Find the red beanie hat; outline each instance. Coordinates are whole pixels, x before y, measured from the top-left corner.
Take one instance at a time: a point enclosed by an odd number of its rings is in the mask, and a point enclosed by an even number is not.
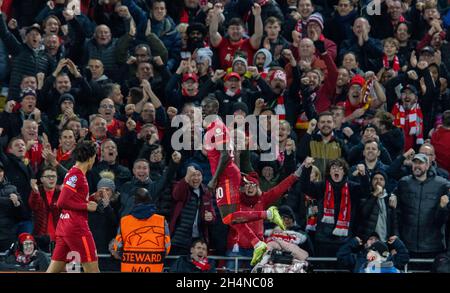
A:
[[[34,237],[31,234],[27,233],[21,233],[18,237],[19,243],[22,244],[23,244],[24,241],[30,240],[34,242],[36,242]]]

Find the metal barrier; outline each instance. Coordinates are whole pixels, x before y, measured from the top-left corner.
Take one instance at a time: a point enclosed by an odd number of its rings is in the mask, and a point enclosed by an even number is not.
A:
[[[348,272],[350,271],[337,267],[337,257],[311,257],[307,259],[311,264],[316,265],[320,263],[325,263],[327,268],[315,268],[313,272]],[[239,269],[239,263],[245,261],[249,261],[252,259],[249,257],[233,256],[234,257],[220,256],[216,256],[212,255],[207,258],[218,261],[223,260],[225,261],[230,260],[234,260],[235,265],[235,269],[234,273],[237,273],[245,271],[250,271],[250,267],[246,268]],[[410,265],[416,265],[420,264],[425,265],[431,265],[435,259],[410,259],[409,264],[405,265],[404,272],[407,273],[421,273],[430,272],[430,269],[426,270],[409,270]],[[98,257],[100,259],[111,259],[111,254],[99,254]],[[165,258],[168,259],[176,259],[180,256],[170,256],[170,255]],[[219,270],[229,272],[229,271],[224,268],[218,268]],[[5,253],[0,253],[0,257],[5,256]],[[47,253],[48,257],[51,255]],[[165,270],[169,268],[165,268]]]

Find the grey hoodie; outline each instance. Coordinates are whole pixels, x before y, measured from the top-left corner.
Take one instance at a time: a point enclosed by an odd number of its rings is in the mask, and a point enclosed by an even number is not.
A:
[[[264,48],[260,48],[254,55],[253,64],[256,64],[256,57],[259,53],[263,53],[264,54],[266,58],[265,57],[265,62],[263,66],[264,71],[265,70],[268,69],[269,66],[272,62],[272,55],[270,51]]]

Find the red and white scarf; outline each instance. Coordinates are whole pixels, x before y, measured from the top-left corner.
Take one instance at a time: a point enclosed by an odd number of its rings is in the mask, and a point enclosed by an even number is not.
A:
[[[423,114],[420,107],[417,102],[410,110],[405,110],[403,106],[398,103],[396,103],[391,113],[395,116],[394,125],[403,129],[406,135],[415,136],[417,144],[424,144],[423,131]]]
[[[208,271],[210,270],[211,266],[209,263],[207,258],[204,258],[198,261],[197,261],[194,259],[192,259],[192,261],[193,265],[199,269],[199,270],[203,272]]]
[[[395,55],[393,59],[393,63],[392,68],[395,72],[398,72],[400,70],[400,66],[399,59],[397,55]],[[383,59],[383,66],[385,69],[389,69],[391,68],[390,63],[386,54],[384,54]]]
[[[307,221],[306,224],[306,231],[316,231],[317,221],[317,205],[314,199],[311,197],[305,194],[305,198],[306,214]]]
[[[275,108],[274,109],[275,112],[278,116],[280,121],[281,120],[285,120],[286,118],[286,111],[284,101],[284,96],[282,95],[280,95],[277,99]]]
[[[332,233],[334,235],[343,237],[348,236],[348,230],[350,225],[351,211],[351,200],[349,192],[348,183],[346,182],[342,188],[341,192],[341,196],[340,209],[336,226]],[[330,182],[326,180],[326,186],[324,202],[324,215],[321,221],[324,223],[333,224],[335,223],[335,202],[334,191]]]

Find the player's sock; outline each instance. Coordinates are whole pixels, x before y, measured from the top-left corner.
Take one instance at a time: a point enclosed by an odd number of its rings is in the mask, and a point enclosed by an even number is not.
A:
[[[255,247],[254,249],[253,256],[251,262],[251,266],[253,266],[257,264],[262,258],[264,254],[267,249],[267,245],[265,242],[261,241],[259,241]]]
[[[275,224],[281,228],[282,230],[286,230],[286,228],[284,224],[284,222],[278,211],[277,207],[273,206],[267,210],[267,219],[271,222]]]

